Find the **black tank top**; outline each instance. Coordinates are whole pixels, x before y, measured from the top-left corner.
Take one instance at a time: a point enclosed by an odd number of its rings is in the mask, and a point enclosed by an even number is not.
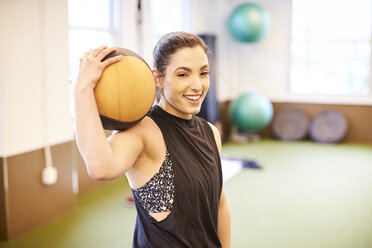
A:
[[[190,120],[183,119],[172,115],[162,109],[158,106],[154,106],[148,114],[159,127],[162,132],[174,169],[174,175],[175,193],[172,212],[165,219],[159,222],[150,216],[135,197],[137,216],[133,240],[133,247],[137,248],[150,247],[168,248],[169,247],[183,247],[198,248],[221,247],[218,235],[218,214],[219,204],[222,187],[222,173],[219,152],[214,137],[213,132],[207,121],[194,115]]]

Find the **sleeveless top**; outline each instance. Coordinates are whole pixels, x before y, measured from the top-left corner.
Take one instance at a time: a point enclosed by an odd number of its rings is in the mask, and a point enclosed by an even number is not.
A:
[[[158,172],[148,181],[141,187],[137,189],[132,189],[133,193],[139,202],[145,210],[149,213],[157,213],[171,211],[173,206],[174,194],[174,176],[173,165],[167,150],[165,158]]]
[[[222,174],[220,157],[212,130],[207,121],[194,115],[190,120],[183,119],[166,112],[158,106],[154,106],[147,115],[159,126],[164,138],[169,156],[173,166],[174,174],[174,197],[172,210],[164,220],[158,222],[148,214],[134,193],[134,197],[137,213],[133,242],[133,248],[145,248],[152,247],[156,248],[185,247],[193,248],[197,247],[210,248],[221,247],[218,235],[218,214],[220,198],[222,187]]]

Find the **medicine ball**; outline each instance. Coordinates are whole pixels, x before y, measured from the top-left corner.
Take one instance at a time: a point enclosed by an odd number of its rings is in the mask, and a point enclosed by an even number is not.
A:
[[[103,60],[119,55],[125,56],[121,60],[107,67],[104,71],[95,89],[95,97],[100,117],[104,128],[110,130],[124,130],[129,128],[143,119],[152,106],[155,96],[155,81],[151,69],[145,61],[137,54],[127,49],[121,48],[117,48],[115,51],[106,56]]]

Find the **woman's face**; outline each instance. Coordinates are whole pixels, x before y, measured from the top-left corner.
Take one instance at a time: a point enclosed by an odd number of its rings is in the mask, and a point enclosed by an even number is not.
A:
[[[165,75],[157,80],[157,84],[162,90],[162,97],[159,104],[163,109],[172,114],[181,118],[190,119],[195,114],[199,113],[201,106],[210,85],[209,78],[209,68],[208,59],[206,54],[202,47],[198,46],[191,48],[182,48],[177,50],[170,58],[169,63],[165,71]]]

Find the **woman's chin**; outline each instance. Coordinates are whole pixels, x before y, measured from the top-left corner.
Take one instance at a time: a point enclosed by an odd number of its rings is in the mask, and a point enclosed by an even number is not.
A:
[[[201,106],[195,106],[191,107],[187,109],[189,111],[187,111],[189,114],[196,115],[200,112],[201,108]]]

